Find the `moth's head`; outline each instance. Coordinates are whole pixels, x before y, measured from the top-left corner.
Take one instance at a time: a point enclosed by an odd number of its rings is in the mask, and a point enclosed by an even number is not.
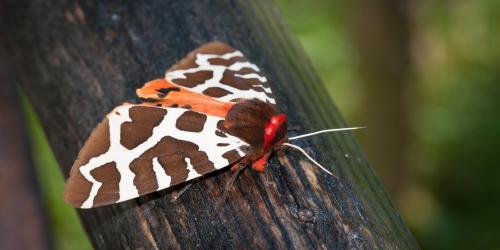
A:
[[[229,134],[236,136],[248,143],[256,157],[273,149],[276,144],[283,142],[286,138],[286,115],[282,114],[277,114],[272,104],[271,104],[254,99],[250,100],[244,100],[237,103],[231,108],[225,118],[224,126]],[[250,158],[254,158],[253,154]]]

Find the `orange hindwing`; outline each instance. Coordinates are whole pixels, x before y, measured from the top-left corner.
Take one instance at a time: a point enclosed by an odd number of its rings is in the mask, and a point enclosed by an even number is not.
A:
[[[235,103],[231,102],[223,102],[209,96],[197,93],[191,91],[173,84],[164,79],[158,79],[146,83],[142,88],[135,90],[138,96],[146,100],[146,101],[140,105],[151,106],[155,106],[178,107],[190,109],[194,111],[219,117],[224,118],[228,112]]]

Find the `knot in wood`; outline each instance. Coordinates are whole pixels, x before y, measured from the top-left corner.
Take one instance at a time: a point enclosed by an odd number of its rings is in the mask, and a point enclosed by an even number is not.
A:
[[[297,213],[297,218],[302,222],[310,223],[314,223],[315,219],[315,212],[310,209],[300,209]]]

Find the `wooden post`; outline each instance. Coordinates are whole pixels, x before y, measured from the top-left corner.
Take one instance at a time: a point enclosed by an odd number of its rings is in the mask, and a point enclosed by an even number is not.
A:
[[[245,53],[266,75],[276,96],[279,110],[288,114],[290,126],[300,126],[293,134],[346,125],[342,119],[304,53],[284,23],[275,4],[267,0],[141,1],[119,2],[46,0],[42,1],[8,0],[2,18],[9,32],[8,38],[18,79],[39,115],[57,159],[66,177],[79,149],[90,132],[106,113],[117,105],[134,97],[136,88],[149,80],[161,77],[166,69],[191,50],[204,43],[215,40],[223,41]],[[260,174],[247,170],[240,175],[222,208],[215,209],[231,172],[221,171],[201,179],[176,202],[171,199],[182,187],[177,187],[119,204],[90,210],[79,210],[79,215],[94,246],[99,249],[122,248],[133,249],[198,248],[313,248],[341,249],[352,248],[409,249],[418,247],[413,237],[382,189],[350,133],[339,133],[306,139],[297,143],[334,172],[335,178],[319,170],[297,152],[287,150],[283,167],[274,156],[266,173]]]

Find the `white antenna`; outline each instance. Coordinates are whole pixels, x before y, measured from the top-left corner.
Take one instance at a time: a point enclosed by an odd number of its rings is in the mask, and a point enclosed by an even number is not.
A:
[[[352,127],[350,128],[344,128],[330,129],[322,130],[306,134],[296,136],[287,138],[290,140],[294,140],[298,139],[315,135],[323,133],[334,132],[345,131],[361,129],[363,129],[366,127]]]
[[[336,176],[320,164],[317,162],[303,150],[303,149],[296,145],[288,143],[284,143],[281,145],[284,145],[290,147],[299,151],[304,154],[307,158],[317,166],[323,170],[324,171],[333,176]]]

